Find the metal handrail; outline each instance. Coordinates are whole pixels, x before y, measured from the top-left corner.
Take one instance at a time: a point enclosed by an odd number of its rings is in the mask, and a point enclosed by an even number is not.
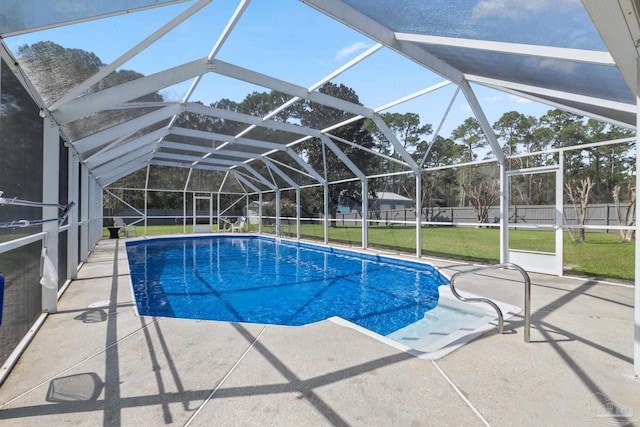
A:
[[[503,328],[504,318],[501,310],[496,303],[486,298],[465,298],[456,291],[454,282],[456,278],[463,275],[476,273],[480,271],[500,269],[513,269],[519,271],[523,277],[525,286],[524,304],[525,318],[524,341],[530,343],[531,304],[530,300],[531,296],[531,284],[529,275],[524,269],[517,265],[512,263],[502,263],[488,266],[483,266],[468,270],[455,273],[451,278],[450,283],[450,288],[454,296],[461,301],[466,302],[487,303],[495,309],[498,316],[499,323],[498,328],[500,334],[503,334]]]

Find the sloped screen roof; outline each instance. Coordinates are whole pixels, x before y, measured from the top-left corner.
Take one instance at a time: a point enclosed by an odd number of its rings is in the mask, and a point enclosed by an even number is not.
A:
[[[491,41],[603,51],[608,50],[579,0],[500,1],[474,0],[461,0],[457,1],[441,0],[424,1],[420,0],[378,0],[374,2],[366,0],[345,0],[344,3],[394,32]]]
[[[1,53],[43,108],[61,127],[61,132],[104,186],[147,165],[230,172],[251,178],[262,189],[283,181],[303,185],[324,180],[326,173],[307,164],[312,143],[342,160],[347,176],[359,176],[367,172],[357,158],[376,149],[365,140],[356,143],[353,125],[368,119],[381,139],[389,141],[406,171],[419,167],[383,123],[379,114],[407,102],[438,119],[449,82],[461,87],[469,98],[470,82],[631,127],[635,126],[635,89],[628,86],[629,77],[620,72],[621,48],[608,48],[616,34],[628,41],[628,28],[612,28],[596,2],[572,0],[461,0],[305,0],[233,2],[146,0],[43,2],[10,0],[0,3],[0,33],[3,37]],[[629,22],[623,10],[615,5],[610,13]],[[351,161],[343,152],[355,150]],[[493,152],[502,152],[494,141]]]
[[[35,28],[47,28],[61,23],[84,20],[117,13],[128,12],[177,2],[185,0],[111,0],[107,2],[83,1],[79,0],[59,1],[21,0],[3,0],[0,12],[0,33],[6,36],[18,33],[31,31]]]

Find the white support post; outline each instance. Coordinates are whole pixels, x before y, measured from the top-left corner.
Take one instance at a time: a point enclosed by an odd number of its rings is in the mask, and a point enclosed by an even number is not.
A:
[[[249,215],[250,211],[250,199],[248,194],[246,194],[245,197],[245,213],[244,213],[246,220],[247,231],[249,231],[250,219]]]
[[[640,379],[640,237],[638,231],[638,226],[640,219],[640,209],[636,209],[635,228],[635,279],[634,296],[635,300],[634,309],[634,372],[636,379]],[[640,95],[636,95],[636,184],[635,182],[636,192],[640,187],[640,152]],[[640,88],[640,60],[636,60],[637,88]]]
[[[368,210],[369,212],[368,203],[368,182],[366,178],[361,181],[362,185],[362,204],[361,208],[362,214],[362,222],[361,226],[362,236],[362,249],[368,249]]]
[[[324,191],[324,217],[323,226],[324,242],[326,245],[329,241],[329,194],[328,183],[325,182],[324,187],[323,185]]]
[[[102,237],[103,221],[104,208],[103,204],[104,200],[103,196],[104,194],[103,189],[100,184],[97,180],[95,180],[96,192],[96,201],[97,207],[96,211],[97,213],[96,219],[97,217],[96,226],[96,238],[95,245],[97,245]]]
[[[93,230],[95,206],[94,184],[92,176],[89,173],[87,180],[87,247],[88,251],[87,255],[93,250],[94,246],[94,230]]]
[[[95,246],[95,220],[96,204],[95,197],[96,199],[95,181],[91,175],[88,182],[88,197],[89,201],[88,212],[88,223],[89,251],[93,250]]]
[[[564,195],[564,151],[559,151],[558,169],[555,173],[556,191],[555,196],[556,200],[555,217],[555,240],[556,270],[558,276],[563,277],[563,246],[564,230],[562,226],[563,225]]]
[[[103,195],[102,188],[98,182],[95,178],[91,180],[92,185],[93,207],[92,223],[93,237],[92,247],[95,247],[98,243],[102,236],[103,220]]]
[[[416,222],[416,257],[421,259],[421,242],[422,240],[421,235],[422,209],[422,184],[421,173],[423,172],[418,172],[416,175],[416,192],[415,196],[416,200],[415,208]]]
[[[51,118],[45,117],[43,121],[43,183],[42,188],[43,192],[42,199],[43,203],[52,204],[55,206],[44,206],[42,209],[42,219],[57,218],[60,214],[58,207],[59,201],[59,166],[60,146],[59,127]],[[57,221],[51,221],[43,224],[42,229],[47,235],[45,242],[48,256],[56,268],[58,268],[58,259],[59,225]],[[57,312],[57,294],[58,288],[57,283],[60,272],[57,272],[56,279],[56,286],[53,290],[45,286],[42,287],[42,312],[54,313]]]
[[[258,212],[259,222],[259,226],[258,230],[259,234],[262,234],[263,230],[263,194],[261,191],[259,194]]]
[[[296,188],[296,239],[300,241],[301,233],[301,208],[300,204],[301,200],[301,194],[300,188]]]
[[[96,204],[95,200],[96,196],[95,192],[95,182],[92,176],[89,176],[88,185],[88,233],[89,251],[92,251],[95,245],[95,218]]]
[[[84,165],[80,165],[80,182],[81,180],[80,189],[81,193],[80,208],[80,220],[82,224],[80,228],[80,260],[85,263],[88,259],[89,249],[89,239],[90,234],[89,219],[89,177],[88,170]]]
[[[150,169],[151,165],[147,165],[146,177],[145,179],[144,200],[144,211],[143,209],[144,215],[144,233],[143,233],[146,237],[147,232],[147,228],[148,224],[147,220],[148,214],[148,189],[149,183]]]
[[[192,195],[192,220],[193,232],[195,233],[197,228],[196,223],[197,225],[197,218],[196,220],[197,212],[196,198],[196,194],[195,191]]]
[[[218,232],[223,231],[225,231],[224,226],[225,225],[221,223],[221,214],[220,216],[221,208],[221,201],[220,192],[219,189],[216,195],[216,202],[217,218]]]
[[[208,202],[209,208],[209,232],[212,232],[213,230],[213,197],[214,193],[210,191],[209,196],[209,204]]]
[[[280,236],[281,234],[281,226],[280,222],[281,210],[281,191],[278,189],[276,189],[275,194],[275,211],[276,219],[275,217],[276,223],[276,237]]]
[[[96,233],[95,229],[96,217],[96,196],[96,183],[93,177],[90,177],[89,182],[89,240],[90,242],[89,246],[91,251],[95,247],[96,241]]]
[[[193,170],[194,169],[189,169],[189,172],[183,188],[183,214],[182,218],[183,226],[183,233],[186,234],[187,212],[187,194],[188,188]]]
[[[183,233],[186,234],[187,213],[187,197],[188,197],[186,189],[183,192],[183,214],[182,218],[183,226]]]
[[[67,232],[67,268],[66,277],[69,279],[76,279],[79,261],[78,258],[78,237],[79,233],[78,229],[79,191],[79,184],[78,180],[79,172],[79,160],[77,154],[71,149],[69,149],[68,174],[68,203],[76,203],[70,212],[67,220],[70,227]]]
[[[102,236],[103,220],[103,192],[101,187],[99,183],[96,179],[92,179],[93,186],[94,190],[94,210],[93,223],[94,235],[93,248],[97,245]]]
[[[499,207],[500,211],[500,230],[499,234],[500,242],[500,262],[503,263],[509,262],[508,255],[508,237],[509,229],[508,231],[509,208],[509,178],[506,172],[506,168],[504,163],[499,163],[500,183],[500,203]]]

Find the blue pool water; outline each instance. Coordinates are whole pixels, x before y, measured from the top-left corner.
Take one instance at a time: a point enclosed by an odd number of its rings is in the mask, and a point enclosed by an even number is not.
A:
[[[302,243],[281,241],[257,236],[241,237],[214,236],[210,237],[173,238],[128,242],[127,247],[132,283],[138,310],[141,315],[299,326],[338,316],[379,334],[386,335],[424,318],[426,312],[436,306],[438,301],[438,285],[448,284],[448,279],[432,266],[422,263],[398,260]]]

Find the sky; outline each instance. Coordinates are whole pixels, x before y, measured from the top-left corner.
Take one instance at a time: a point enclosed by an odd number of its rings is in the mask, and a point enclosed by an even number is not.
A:
[[[215,58],[308,88],[372,46],[375,42],[296,0],[253,0]],[[5,42],[15,53],[18,46],[48,39],[68,48],[77,48],[96,53],[107,65],[193,4],[189,2],[6,38]],[[121,67],[147,75],[207,56],[239,3],[235,0],[216,0]],[[353,88],[365,106],[375,109],[388,103],[441,82],[443,78],[391,51],[383,48],[333,80]],[[479,86],[472,86],[491,124],[505,112],[515,110],[527,115],[540,116],[552,107]],[[208,72],[190,99],[208,104],[225,97],[238,102],[253,91],[269,90]],[[384,112],[412,112],[420,115],[422,123],[430,123],[434,129],[438,127],[455,92],[455,85],[450,85]],[[446,137],[472,113],[463,95],[458,94],[439,134]],[[188,81],[161,91],[166,100],[181,100],[192,82]],[[487,14],[488,0],[479,2]]]

